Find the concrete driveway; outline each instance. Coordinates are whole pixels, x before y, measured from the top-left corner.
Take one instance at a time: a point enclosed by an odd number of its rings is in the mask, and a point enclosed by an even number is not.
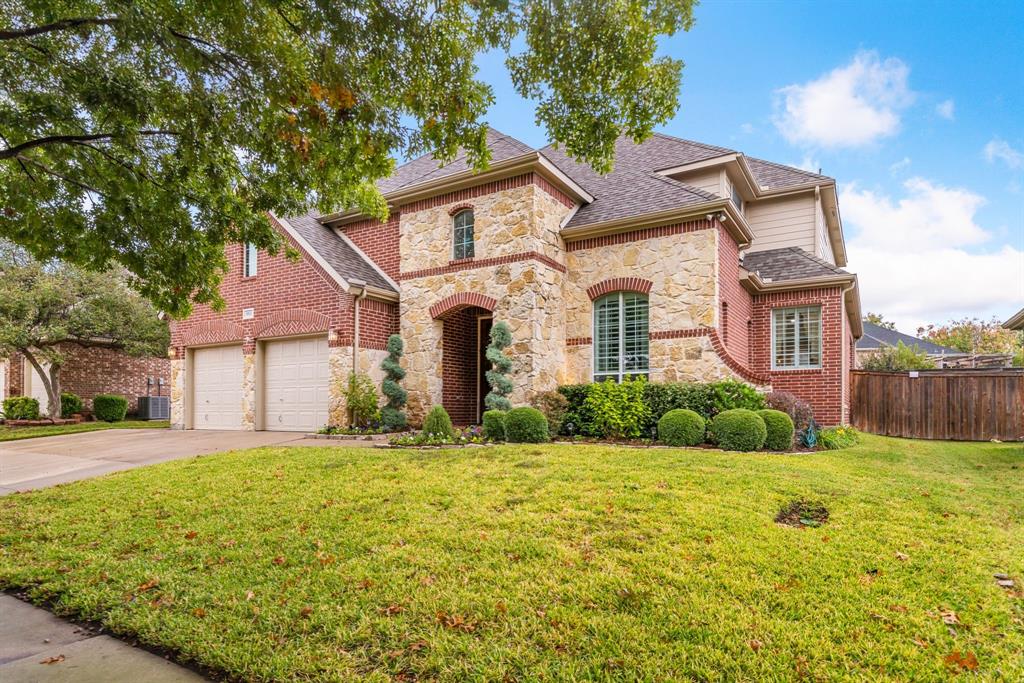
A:
[[[231,450],[281,444],[325,446],[323,441],[305,440],[302,433],[221,431],[192,431],[112,429],[103,431],[28,439],[10,442],[0,442],[0,495],[63,483],[165,461]]]

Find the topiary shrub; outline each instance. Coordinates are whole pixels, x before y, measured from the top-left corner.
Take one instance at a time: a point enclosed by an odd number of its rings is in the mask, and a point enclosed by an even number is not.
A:
[[[658,441],[671,446],[695,446],[703,443],[705,439],[706,423],[703,417],[695,411],[684,409],[674,409],[664,414],[657,424]]]
[[[541,443],[549,440],[548,423],[546,418],[539,410],[529,407],[520,407],[509,410],[505,417],[505,438],[512,443]]]
[[[83,405],[81,398],[72,392],[62,392],[61,397],[61,418],[70,418],[73,414],[81,413]]]
[[[433,406],[428,413],[424,421],[422,433],[433,435],[450,439],[454,438],[454,430],[452,422],[446,410],[441,406]]]
[[[756,412],[765,423],[767,436],[764,444],[764,448],[775,451],[782,451],[791,449],[793,443],[794,425],[789,415],[782,411],[771,409],[763,409]]]
[[[399,431],[406,428],[407,418],[403,409],[407,402],[407,393],[399,384],[407,372],[400,366],[400,360],[404,352],[404,346],[401,338],[397,333],[389,336],[386,347],[388,355],[380,364],[385,376],[380,389],[387,399],[387,404],[380,410],[382,427],[386,431]]]
[[[117,395],[100,394],[93,397],[93,413],[97,420],[109,422],[118,422],[124,420],[128,406],[128,401],[125,397]]]
[[[5,419],[12,420],[34,420],[39,419],[40,415],[39,403],[37,399],[31,397],[21,396],[8,397],[3,402],[3,411]]]
[[[740,408],[725,411],[717,415],[712,422],[711,429],[717,444],[725,450],[744,451],[752,451],[762,448],[767,437],[767,430],[764,420],[754,411]]]
[[[487,409],[508,411],[511,407],[511,403],[507,397],[513,390],[513,384],[509,377],[513,365],[512,361],[505,353],[505,349],[511,345],[512,341],[511,331],[507,323],[500,321],[494,323],[490,332],[490,343],[485,352],[485,357],[491,364],[491,369],[485,373],[485,377],[491,389],[485,397],[484,401]]]
[[[506,412],[498,410],[488,410],[483,413],[482,419],[484,435],[487,439],[494,441],[505,441],[505,428]]]

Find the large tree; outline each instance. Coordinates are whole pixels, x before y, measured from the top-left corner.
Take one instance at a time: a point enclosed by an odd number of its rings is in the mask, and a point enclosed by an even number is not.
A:
[[[478,75],[475,58],[486,51],[503,51],[515,90],[536,103],[536,119],[569,154],[605,172],[611,168],[615,139],[623,133],[638,141],[675,114],[682,62],[655,55],[657,38],[691,28],[693,0],[433,0],[221,0],[214,2],[167,0],[0,0],[0,183],[3,205],[0,232],[43,260],[58,259],[101,271],[116,262],[130,272],[135,286],[166,312],[186,314],[192,301],[217,303],[225,242],[248,241],[273,252],[282,244],[265,215],[354,208],[382,218],[388,210],[373,182],[391,173],[394,158],[429,152],[449,161],[463,148],[476,168],[487,166],[484,119],[495,98]]]
[[[918,328],[918,336],[938,344],[972,354],[1020,354],[1024,345],[1024,336],[1019,333],[1003,328],[999,319],[984,320],[979,318],[965,318],[957,320],[952,320],[942,326],[930,325]]]
[[[166,354],[169,337],[167,326],[150,303],[128,287],[123,276],[117,272],[99,273],[57,262],[42,264],[17,247],[0,242],[0,359],[16,352],[21,353],[42,379],[47,393],[48,412],[52,416],[60,416],[60,374],[69,345],[84,347],[105,346],[119,348],[132,355]]]

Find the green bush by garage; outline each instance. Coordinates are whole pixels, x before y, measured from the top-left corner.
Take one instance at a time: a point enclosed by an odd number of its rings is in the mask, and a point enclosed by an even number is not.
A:
[[[674,409],[665,413],[657,423],[658,435],[658,440],[667,445],[674,446],[695,446],[705,442],[706,422],[701,415],[694,411],[686,409]]]
[[[124,396],[109,394],[98,394],[93,399],[93,414],[97,420],[108,422],[118,422],[123,421],[126,415],[128,407],[128,401]]]
[[[40,415],[40,409],[38,400],[32,397],[20,396],[15,396],[7,398],[3,402],[3,411],[5,419],[10,420],[32,420],[39,419]]]

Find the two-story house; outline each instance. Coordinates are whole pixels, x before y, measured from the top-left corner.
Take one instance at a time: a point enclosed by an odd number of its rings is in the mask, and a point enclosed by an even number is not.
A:
[[[602,177],[551,146],[537,150],[491,129],[488,137],[492,158],[488,171],[473,173],[462,158],[441,167],[429,156],[402,165],[379,186],[391,209],[386,223],[349,211],[273,219],[285,237],[302,254],[298,263],[236,244],[227,249],[231,267],[221,288],[227,307],[220,314],[200,305],[190,318],[172,323],[172,422],[179,428],[310,430],[345,419],[343,384],[353,368],[378,380],[388,334],[400,333],[405,343],[410,419],[415,424],[431,405],[442,404],[458,425],[479,421],[487,388],[483,352],[493,321],[507,321],[513,333],[513,404],[526,404],[533,394],[567,384],[643,375],[653,381],[739,379],[761,388],[789,391],[810,402],[823,425],[846,422],[854,340],[862,335],[857,277],[843,270],[846,258],[834,179],[724,149],[658,134],[639,145],[623,138],[617,145],[614,171]]]

